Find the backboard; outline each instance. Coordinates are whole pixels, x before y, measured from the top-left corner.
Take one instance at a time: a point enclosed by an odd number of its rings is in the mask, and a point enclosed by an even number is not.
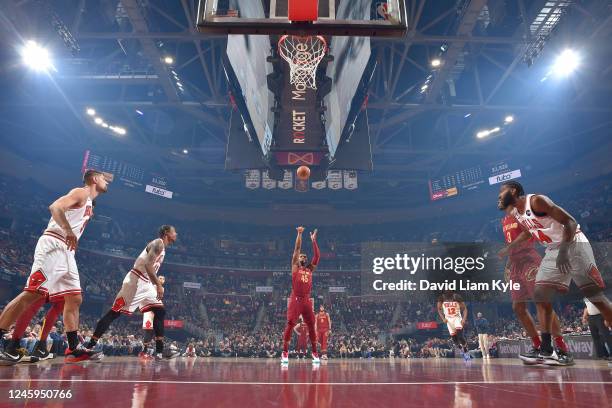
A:
[[[288,19],[289,0],[199,0],[197,30],[203,33],[281,35],[285,34],[302,35],[362,36],[375,37],[401,37],[407,32],[407,26],[405,0],[311,0],[318,1],[318,20],[311,22],[293,22]],[[305,2],[310,0],[292,0],[294,1]]]

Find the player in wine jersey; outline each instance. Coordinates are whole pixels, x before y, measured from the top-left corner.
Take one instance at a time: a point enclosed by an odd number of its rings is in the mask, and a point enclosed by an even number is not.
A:
[[[299,323],[295,326],[294,331],[298,335],[296,351],[298,355],[298,359],[301,358],[306,358],[307,353],[308,327],[301,316],[300,317]]]
[[[162,302],[164,291],[162,284],[157,275],[165,256],[165,248],[175,242],[178,235],[174,227],[170,225],[162,225],[159,230],[159,238],[150,242],[136,259],[133,267],[124,278],[122,286],[114,301],[112,308],[107,312],[97,324],[93,335],[87,347],[91,349],[95,346],[100,337],[106,332],[112,322],[119,317],[121,313],[131,315],[137,308],[143,313],[150,311],[154,314],[153,326],[156,347],[155,358],[161,361],[163,349],[165,308]]]
[[[154,316],[154,312],[150,310],[143,313],[143,323],[142,327],[144,332],[143,341],[143,350],[138,356],[145,359],[153,358],[154,348],[151,348],[151,343],[155,337],[153,328]],[[158,279],[163,287],[165,281],[165,277],[160,275]]]
[[[87,170],[83,176],[84,186],[72,189],[69,193],[61,197],[49,206],[51,217],[47,227],[37,242],[31,272],[23,292],[7,305],[0,316],[0,338],[14,322],[36,302],[46,298],[51,302],[64,301],[63,312],[64,324],[69,346],[66,352],[66,362],[74,362],[88,359],[94,354],[89,350],[80,348],[77,333],[79,322],[79,309],[82,302],[81,290],[78,270],[75,259],[75,250],[89,220],[93,215],[93,201],[108,189],[108,182],[102,173],[94,170]],[[0,365],[13,365],[21,358],[10,350],[0,353]]]
[[[587,239],[572,216],[546,196],[537,194],[525,194],[522,185],[514,180],[502,184],[498,198],[498,209],[509,211],[525,229],[512,243],[507,246],[507,250],[511,251],[532,236],[546,247],[545,255],[537,271],[534,295],[542,322],[542,342],[539,355],[546,364],[555,365],[559,363],[559,357],[553,348],[551,335],[553,315],[552,301],[557,292],[566,293],[572,280],[573,280],[586,298],[596,305],[606,320],[612,323],[612,307],[603,292],[605,285],[596,265],[592,249]]]
[[[321,357],[324,361],[328,359],[327,354],[327,345],[329,336],[331,332],[331,320],[329,314],[325,310],[324,306],[320,304],[320,310],[316,317],[316,321],[315,326],[318,340],[321,346]]]
[[[535,240],[530,238],[508,251],[502,250],[501,255],[509,257],[505,269],[506,281],[511,280],[520,286],[518,290],[511,290],[512,306],[516,315],[532,342],[532,347],[529,351],[519,354],[519,358],[526,364],[535,364],[541,362],[539,355],[541,340],[534,321],[528,309],[528,302],[532,301],[535,287],[535,278],[542,259],[534,246]],[[553,317],[552,332],[555,344],[558,349],[558,353],[564,357],[560,361],[565,364],[573,364],[573,359],[569,354],[569,349],[563,338],[559,318],[553,310]],[[507,212],[502,221],[502,227],[505,241],[509,245],[525,230],[519,222]],[[542,321],[542,316],[538,319]]]
[[[318,237],[316,228],[310,235],[313,247],[313,258],[309,264],[306,254],[301,253],[302,235],[304,228],[300,226],[297,229],[297,236],[294,251],[292,258],[292,290],[288,302],[287,317],[287,321],[283,337],[283,349],[281,357],[281,363],[288,363],[288,348],[291,337],[292,331],[295,326],[300,315],[302,316],[307,325],[312,348],[312,353],[313,363],[320,363],[317,351],[317,340],[315,328],[315,319],[313,303],[311,299],[312,285],[312,276],[317,267],[320,257],[319,250],[316,239]]]
[[[440,297],[437,303],[437,307],[438,313],[442,321],[447,324],[447,327],[453,341],[462,351],[465,360],[471,359],[468,348],[467,341],[464,336],[463,331],[466,319],[468,315],[466,306],[459,295],[451,292],[444,292]]]

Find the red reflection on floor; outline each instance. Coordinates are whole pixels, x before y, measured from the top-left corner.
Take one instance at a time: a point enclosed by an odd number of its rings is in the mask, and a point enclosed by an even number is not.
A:
[[[291,361],[288,367],[282,367],[277,360],[181,358],[162,362],[142,362],[135,358],[106,358],[103,362],[66,365],[59,359],[34,365],[0,367],[0,406],[57,407],[84,406],[100,408],[117,407],[253,407],[438,407],[476,408],[481,407],[612,407],[612,369],[603,361],[580,361],[574,367],[527,367],[514,360],[474,361],[466,364],[460,359],[368,360],[331,360],[315,367],[308,361]],[[71,399],[10,399],[10,390],[29,390],[71,390]]]

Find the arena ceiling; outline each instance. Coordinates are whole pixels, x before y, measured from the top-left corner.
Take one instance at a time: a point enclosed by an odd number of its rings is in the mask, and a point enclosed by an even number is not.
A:
[[[507,158],[523,162],[550,161],[550,165],[607,145],[612,107],[610,100],[612,72],[611,56],[612,12],[608,1],[407,0],[410,29],[403,39],[372,41],[378,64],[368,102],[375,172],[360,179],[360,189],[375,195],[400,194],[424,196],[429,178],[475,163]],[[220,61],[225,49],[225,37],[197,34],[194,22],[197,0],[88,0],[22,1],[1,0],[0,16],[2,53],[0,117],[6,146],[51,161],[62,152],[80,152],[89,148],[112,155],[148,161],[187,187],[204,191],[224,188],[228,200],[245,192],[242,177],[223,171],[230,105],[226,81]],[[53,50],[57,71],[45,77],[29,73],[19,66],[17,50],[27,39],[37,39]],[[545,80],[553,58],[566,47],[575,47],[583,56],[582,69],[568,81]],[[84,111],[92,106],[109,121],[123,125],[129,132],[123,137],[112,136],[93,124]],[[493,127],[510,114],[516,121],[502,137],[482,141],[474,136],[480,129]],[[431,61],[442,52],[442,64],[432,77]],[[557,25],[554,10],[564,10]],[[261,192],[259,199],[265,201],[271,192]],[[533,29],[538,21],[551,24]],[[167,55],[173,58],[173,64],[163,62]],[[350,200],[340,193],[336,200]],[[179,80],[185,91],[176,88]]]

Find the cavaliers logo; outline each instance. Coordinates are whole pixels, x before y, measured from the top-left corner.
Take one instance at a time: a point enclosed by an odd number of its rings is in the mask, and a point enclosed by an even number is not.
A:
[[[33,289],[37,289],[46,281],[46,277],[44,275],[41,270],[38,270],[32,274],[29,278],[28,283],[28,287]]]
[[[525,276],[526,281],[532,282],[530,281],[535,281],[538,269],[538,266],[531,266],[533,267],[529,268]]]
[[[310,165],[314,164],[314,157],[313,153],[308,153],[302,154],[302,155],[290,152],[288,155],[288,163],[291,165],[301,164]]]

